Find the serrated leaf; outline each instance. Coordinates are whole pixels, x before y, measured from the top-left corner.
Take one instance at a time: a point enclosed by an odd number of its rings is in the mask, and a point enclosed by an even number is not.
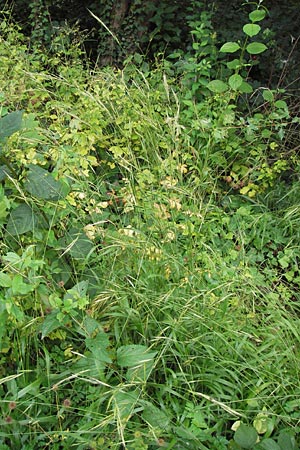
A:
[[[249,14],[249,18],[251,21],[252,22],[258,22],[264,19],[266,14],[265,10],[262,9],[253,11]]]
[[[157,352],[149,352],[147,347],[143,345],[128,345],[120,347],[117,351],[117,364],[121,367],[132,367],[139,366],[153,360]]]
[[[228,81],[230,86],[233,90],[238,90],[241,85],[242,85],[243,79],[239,74],[235,74],[231,76],[230,77]]]
[[[17,236],[33,230],[35,229],[37,222],[36,216],[33,212],[31,207],[26,204],[22,204],[12,211],[9,218],[6,229],[7,233],[13,236]]]
[[[267,51],[267,47],[265,44],[257,42],[253,42],[253,43],[248,44],[246,48],[247,52],[251,55],[255,55],[263,53],[266,49]]]
[[[234,434],[234,441],[243,448],[248,449],[249,449],[253,448],[258,438],[258,435],[256,431],[253,427],[245,425],[246,424],[241,423],[241,424]]]
[[[57,314],[58,310],[55,310],[48,314],[45,319],[41,325],[40,330],[42,334],[42,340],[52,332],[61,326],[61,322],[57,319]]]
[[[251,23],[252,24],[248,23],[250,24],[246,24],[243,26],[243,30],[246,35],[250,37],[252,37],[256,35],[260,32],[261,28],[259,25]]]
[[[236,42],[226,42],[225,45],[224,43],[220,49],[220,52],[229,53],[233,53],[240,49],[240,45]]]
[[[264,90],[263,90],[262,94],[265,101],[272,102],[274,100],[274,96],[271,90],[267,89],[266,89]]]
[[[5,139],[9,137],[13,134],[21,129],[23,111],[15,111],[10,113],[5,116],[0,118],[0,141]]]
[[[99,331],[97,335],[95,337],[86,339],[85,342],[87,349],[91,351],[95,360],[98,362],[98,366],[99,366],[99,363],[103,363],[101,365],[102,370],[105,366],[105,363],[112,363],[112,362],[111,358],[107,349],[110,345],[108,336],[102,331]],[[100,367],[96,367],[99,369]]]
[[[101,327],[97,320],[88,315],[83,319],[82,328],[84,330],[84,334],[90,337],[95,331],[100,331],[101,329]]]
[[[30,165],[30,169],[27,175],[27,180],[24,186],[27,191],[32,195],[38,198],[55,201],[65,198],[69,191],[69,188],[67,184],[60,181],[55,180],[51,174],[46,170],[38,166],[34,165]]]
[[[156,407],[152,404],[147,402],[142,414],[142,419],[152,427],[154,428],[165,429],[169,426],[170,422],[170,421],[167,415],[160,409]]]
[[[213,80],[207,84],[207,88],[211,91],[215,93],[222,93],[227,91],[228,89],[228,85],[222,81],[220,80]]]

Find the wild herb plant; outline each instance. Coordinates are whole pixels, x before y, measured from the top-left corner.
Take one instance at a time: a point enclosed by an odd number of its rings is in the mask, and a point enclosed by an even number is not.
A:
[[[0,129],[1,147],[1,268],[0,275],[1,353],[1,417],[0,448],[155,449],[159,448],[222,449],[296,449],[299,429],[299,279],[298,182],[287,188],[272,165],[274,189],[257,176],[255,195],[234,186],[260,162],[255,150],[267,155],[267,143],[289,120],[289,109],[268,93],[270,106],[256,114],[242,112],[239,89],[232,89],[232,71],[220,80],[225,61],[218,70],[218,51],[211,62],[215,70],[205,86],[205,93],[196,102],[197,91],[187,100],[188,75],[182,84],[160,68],[143,73],[131,64],[122,71],[110,69],[89,71],[83,68],[75,48],[68,61],[61,59],[52,74],[39,52],[25,55],[26,41],[12,24],[2,22],[4,69],[0,74],[2,88]],[[214,79],[226,84],[226,92],[215,92]]]

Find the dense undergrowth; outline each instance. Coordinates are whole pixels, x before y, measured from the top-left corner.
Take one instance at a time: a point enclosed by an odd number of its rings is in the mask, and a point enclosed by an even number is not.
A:
[[[250,15],[244,43],[228,42],[218,52],[208,18],[203,17],[194,27],[195,44],[189,55],[176,54],[151,69],[142,61],[139,67],[130,60],[123,70],[89,70],[76,44],[65,48],[63,39],[53,42],[56,51],[47,55],[38,48],[29,50],[27,41],[4,13],[1,23],[0,52],[1,117],[0,122],[1,163],[0,176],[1,264],[0,281],[1,401],[0,449],[213,449],[296,449],[299,429],[299,343],[299,256],[299,165],[297,135],[298,118],[289,111],[286,95],[263,86],[253,91],[248,75],[264,47],[256,38],[264,13],[261,8]]]

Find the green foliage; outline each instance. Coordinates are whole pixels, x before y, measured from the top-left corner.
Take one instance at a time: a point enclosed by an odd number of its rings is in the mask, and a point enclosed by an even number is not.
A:
[[[0,295],[0,334],[1,448],[124,448],[140,450],[161,448],[217,450],[251,448],[296,449],[299,430],[299,196],[299,182],[290,177],[288,184],[282,175],[298,158],[282,148],[293,120],[283,93],[263,87],[258,90],[259,108],[246,93],[247,72],[252,66],[250,42],[260,44],[256,26],[261,16],[259,8],[244,31],[246,40],[218,48],[208,12],[192,25],[193,43],[189,54],[178,53],[150,70],[143,60],[139,69],[130,60],[124,70],[91,70],[83,66],[76,41],[62,57],[35,46],[29,53],[26,40],[4,15],[1,25],[4,34],[0,43],[3,58],[0,130],[2,159],[0,199],[1,242]]]
[[[190,130],[188,143],[191,148],[190,154],[197,154],[198,165],[195,167],[195,157],[187,158],[188,170],[198,178],[201,172],[202,183],[211,178],[212,172],[217,171],[231,189],[239,189],[242,194],[253,197],[271,187],[280,173],[294,172],[296,158],[286,151],[286,132],[290,129],[292,121],[284,97],[284,90],[271,90],[266,87],[255,88],[251,83],[251,71],[258,62],[255,56],[267,50],[266,44],[259,42],[260,27],[256,24],[265,18],[265,10],[259,8],[248,15],[250,22],[243,27],[244,41],[227,42],[221,46],[218,52],[209,16],[202,14],[200,24],[191,22],[193,36],[196,40],[190,54],[177,53],[170,55],[172,59],[179,59],[175,64],[176,73],[180,74],[183,93],[181,107],[182,124]],[[255,94],[255,108],[252,102]],[[298,122],[298,118],[293,118],[294,123]],[[222,56],[227,55],[227,60]]]

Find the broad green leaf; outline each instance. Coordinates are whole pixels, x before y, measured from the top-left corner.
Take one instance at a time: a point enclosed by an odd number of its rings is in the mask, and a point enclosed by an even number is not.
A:
[[[222,93],[227,91],[228,89],[228,85],[222,81],[220,80],[213,80],[207,84],[207,88],[211,91],[215,93]]]
[[[87,338],[85,341],[86,347],[92,352],[93,356],[98,362],[105,363],[112,363],[112,362],[111,358],[107,349],[110,345],[109,338],[106,333],[102,332],[104,331],[99,331],[97,335],[95,337],[91,338]]]
[[[0,118],[0,141],[11,136],[11,135],[20,130],[22,121],[23,111],[15,111],[10,113],[5,116]]]
[[[275,106],[280,109],[287,109],[288,107],[286,102],[282,100],[278,100],[275,102]]]
[[[262,93],[263,97],[265,101],[272,102],[274,100],[274,96],[272,91],[268,89],[264,89]]]
[[[38,198],[55,201],[65,198],[69,191],[69,186],[65,183],[55,180],[51,174],[46,170],[38,166],[34,165],[30,165],[30,169],[27,175],[27,180],[24,186],[27,191],[32,195]]]
[[[266,438],[268,439],[263,439],[259,444],[255,445],[253,450],[281,450],[281,449],[277,443],[272,439],[270,438]],[[285,448],[284,450],[286,450]]]
[[[247,52],[251,55],[254,55],[259,54],[267,50],[267,46],[265,44],[257,42],[253,42],[253,43],[248,44],[246,48]]]
[[[75,300],[86,296],[88,286],[88,282],[86,281],[81,281],[68,290],[64,296],[64,300],[70,299]]]
[[[133,413],[137,402],[139,397],[139,393],[137,391],[125,392],[124,392],[120,390],[115,394],[113,399],[114,401],[114,405],[115,413],[118,418],[122,420],[128,420]]]
[[[101,327],[97,320],[88,315],[83,319],[82,328],[83,329],[79,331],[81,332],[83,330],[84,330],[84,334],[88,336],[89,337],[94,333],[101,330]]]
[[[251,23],[243,25],[243,29],[244,33],[249,36],[252,37],[256,35],[260,32],[261,28],[259,25]]]
[[[25,284],[23,278],[21,275],[17,274],[16,273],[13,277],[11,286],[13,295],[25,295],[34,290],[34,286],[26,283]]]
[[[296,450],[296,443],[295,438],[293,434],[285,431],[281,431],[278,437],[278,443],[281,450]]]
[[[242,84],[243,80],[243,79],[239,74],[235,74],[231,76],[230,77],[228,81],[230,86],[233,90],[238,90]]]
[[[229,53],[233,53],[240,49],[240,45],[236,42],[227,42],[220,48],[220,52]]]
[[[234,441],[243,448],[246,449],[252,449],[257,441],[258,435],[256,431],[252,426],[248,426],[242,423],[241,424],[234,434]]]
[[[5,165],[1,165],[0,168],[0,182],[1,182],[7,178],[7,174],[8,175],[12,176],[12,173],[10,169]]]
[[[153,360],[157,352],[149,352],[147,347],[143,345],[128,345],[120,347],[117,351],[117,364],[121,367],[130,367],[139,366]]]
[[[21,235],[27,232],[32,231],[35,229],[37,223],[37,219],[30,206],[26,204],[22,204],[12,211],[9,218],[6,229],[7,233],[13,236]]]
[[[65,252],[70,253],[71,256],[76,259],[83,259],[87,257],[90,253],[94,247],[93,243],[86,235],[86,234],[74,228],[72,228],[67,232],[65,236],[58,241],[59,245],[60,245],[64,248]]]
[[[261,9],[259,10],[252,11],[249,15],[249,19],[252,21],[250,22],[258,22],[264,19],[264,18],[266,14],[265,10]]]
[[[249,94],[253,92],[253,89],[251,85],[247,82],[243,81],[240,87],[239,88],[239,92],[247,94]]]
[[[234,59],[234,60],[227,62],[227,67],[232,70],[235,70],[241,67],[241,61],[238,59]]]
[[[0,273],[0,286],[3,287],[10,287],[12,283],[12,279],[11,278],[8,274],[1,272]]]
[[[43,339],[51,333],[62,325],[60,321],[57,318],[57,316],[58,310],[56,310],[51,312],[51,313],[47,315],[40,328],[42,335],[42,339]]]
[[[166,413],[163,412],[163,411],[152,404],[147,402],[147,403],[142,413],[142,419],[152,427],[154,428],[165,429],[169,426],[170,422],[169,418]]]

